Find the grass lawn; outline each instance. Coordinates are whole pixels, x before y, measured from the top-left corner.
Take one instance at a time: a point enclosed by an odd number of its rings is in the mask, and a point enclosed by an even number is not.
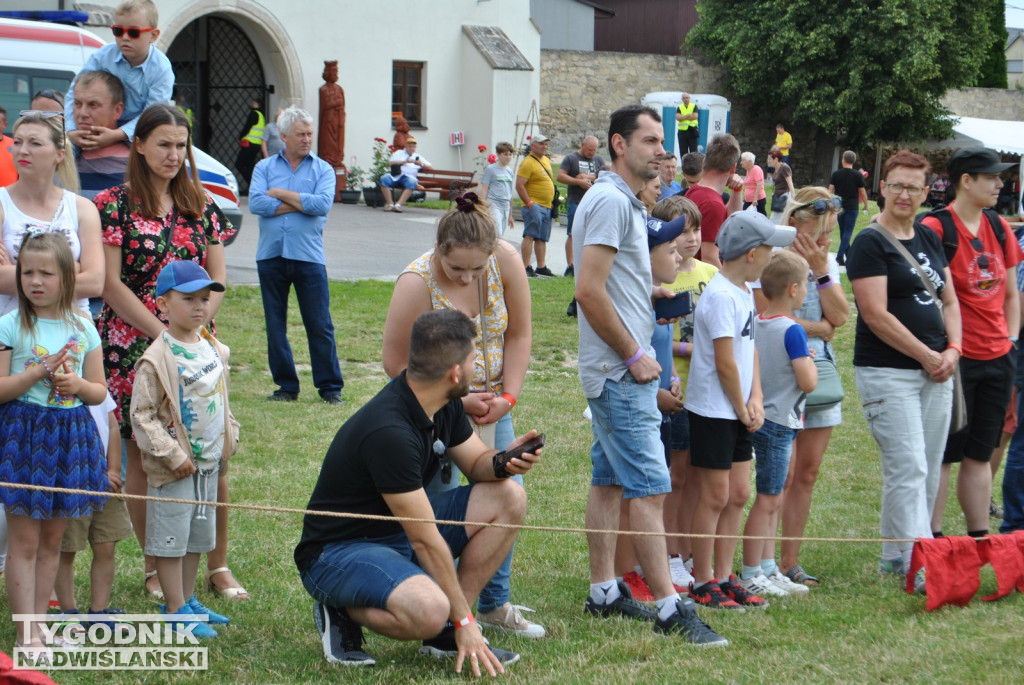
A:
[[[513,573],[513,601],[535,608],[549,636],[537,642],[492,635],[494,644],[522,652],[522,661],[509,669],[508,679],[533,683],[827,682],[1014,683],[1024,669],[1024,600],[1016,594],[996,604],[975,600],[967,607],[924,612],[924,598],[904,594],[896,581],[876,576],[878,544],[805,543],[802,564],[824,582],[805,597],[773,600],[770,610],[743,615],[705,614],[705,619],[733,642],[727,650],[694,651],[676,639],[657,638],[649,626],[618,620],[603,621],[583,616],[582,607],[588,589],[587,546],[581,535],[526,531],[518,542]],[[264,398],[272,389],[267,366],[259,290],[252,287],[231,287],[217,321],[223,341],[232,348],[232,404],[242,427],[242,444],[232,463],[232,499],[241,502],[304,508],[335,430],[386,382],[380,363],[381,331],[392,285],[366,281],[331,284],[338,347],[346,382],[344,408],[323,406],[313,392],[297,306],[292,306],[289,327],[295,355],[304,368],[302,397],[294,404],[271,403]],[[368,670],[331,667],[323,659],[311,615],[312,602],[300,584],[291,556],[302,525],[297,515],[232,512],[231,567],[255,598],[250,603],[230,604],[201,591],[200,599],[233,619],[219,639],[208,642],[210,671],[194,675],[163,672],[53,672],[60,683],[213,682],[220,683],[445,682],[453,679],[453,664],[420,657],[417,645],[369,635],[366,647],[379,664]],[[518,432],[537,427],[549,435],[544,461],[527,479],[530,507],[527,523],[581,527],[588,488],[590,434],[576,372],[577,325],[563,313],[571,295],[571,279],[530,280],[534,296],[534,359],[515,415]],[[847,394],[843,425],[835,431],[818,483],[808,536],[877,537],[881,478],[876,448],[861,416],[851,366],[854,324],[852,318],[835,339]],[[113,604],[139,614],[157,607],[142,594],[142,554],[133,539],[119,544]],[[944,527],[949,534],[962,534],[965,527],[953,497]],[[87,607],[87,553],[79,556],[79,602]],[[6,651],[14,644],[13,625],[4,621],[0,641]],[[994,575],[985,569],[980,596],[995,590]]]

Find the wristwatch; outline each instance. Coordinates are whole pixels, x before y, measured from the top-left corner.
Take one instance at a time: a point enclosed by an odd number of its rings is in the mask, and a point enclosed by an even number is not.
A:
[[[817,283],[820,287],[828,284],[831,282],[831,278],[830,274],[826,273],[826,274],[816,278]]]

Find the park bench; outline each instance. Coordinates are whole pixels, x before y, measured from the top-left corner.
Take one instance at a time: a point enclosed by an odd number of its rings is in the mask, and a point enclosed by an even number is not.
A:
[[[439,170],[435,169],[430,171],[421,170],[417,177],[418,183],[417,192],[437,192],[442,200],[452,201],[453,197],[464,192],[473,185],[474,171]],[[415,192],[412,201],[417,200]]]

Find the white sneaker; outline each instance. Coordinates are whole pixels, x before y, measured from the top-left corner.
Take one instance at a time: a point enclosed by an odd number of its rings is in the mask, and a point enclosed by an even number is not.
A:
[[[693,557],[691,556],[685,560],[684,565],[688,573],[692,574],[694,564]]]
[[[769,576],[767,576],[768,580],[776,586],[784,591],[788,594],[806,594],[810,591],[809,587],[802,584],[795,583],[782,573],[778,568]]]
[[[680,555],[669,555],[669,567],[673,584],[679,587],[688,588],[690,584],[694,582],[694,577],[686,567],[685,563]]]
[[[765,574],[762,572],[752,578],[745,580],[739,577],[738,581],[739,585],[749,592],[762,597],[767,596],[774,596],[778,597],[787,596],[789,593],[781,589],[770,581]]]
[[[505,603],[504,605],[486,613],[477,612],[476,619],[480,626],[508,633],[512,633],[520,637],[536,639],[543,638],[546,632],[543,626],[523,618],[522,612],[536,613],[535,611],[527,607]]]

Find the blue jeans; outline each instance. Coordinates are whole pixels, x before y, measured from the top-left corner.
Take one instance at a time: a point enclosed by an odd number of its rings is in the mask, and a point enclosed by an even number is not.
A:
[[[664,458],[664,447],[661,440],[661,415],[657,407],[658,382],[638,384],[628,370],[619,381],[606,380],[601,395],[596,398],[587,398],[591,410],[593,439],[591,450],[592,486],[620,486],[625,499],[639,498],[671,492],[669,471]]]
[[[1024,529],[1024,402],[1018,397],[1018,425],[1011,438],[1004,463],[1004,471],[1002,487],[1004,516],[999,532],[1006,533]],[[1024,391],[1024,353],[1024,345],[1019,350],[1015,378],[1015,384],[1019,392]]]
[[[575,215],[579,205],[579,203],[567,202],[566,207],[567,229],[567,235],[571,236]]]
[[[478,612],[489,612],[510,601],[510,585],[511,567],[514,550],[514,545],[505,559],[480,593],[478,603]],[[507,414],[495,424],[495,448],[501,450],[506,448],[515,438],[511,414]],[[440,473],[424,488],[432,503],[436,497],[459,486],[459,469],[453,465],[453,475],[449,484],[442,483]],[[515,475],[511,478],[522,486],[524,478],[520,475]]]
[[[837,254],[837,259],[841,261],[845,256],[849,248],[859,213],[855,210],[845,210],[838,215],[838,224],[840,231],[840,242]]]
[[[324,265],[315,263],[276,257],[257,262],[267,333],[269,367],[275,384],[283,391],[297,393],[301,390],[287,334],[287,308],[290,289],[294,285],[308,344],[314,384],[322,397],[340,393],[344,384],[338,359],[333,325],[330,313],[328,280]]]
[[[756,457],[756,490],[758,494],[769,495],[780,495],[783,490],[789,469],[793,443],[798,430],[765,419],[763,427],[751,435]]]

